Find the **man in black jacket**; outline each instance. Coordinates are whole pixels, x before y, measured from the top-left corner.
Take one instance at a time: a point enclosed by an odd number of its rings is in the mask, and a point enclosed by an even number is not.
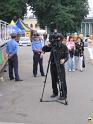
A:
[[[67,89],[65,75],[65,69],[64,65],[65,63],[68,59],[68,48],[62,43],[63,39],[63,36],[62,35],[58,33],[53,33],[55,34],[50,35],[49,42],[50,40],[50,44],[48,46],[44,46],[42,50],[45,52],[51,52],[50,57],[50,69],[51,73],[52,83],[53,95],[52,93],[51,97],[55,97],[58,96],[58,91],[57,84],[59,81],[60,80],[62,84],[62,86],[60,90],[61,93],[62,91],[62,95],[59,96],[63,99],[65,99],[67,96]]]

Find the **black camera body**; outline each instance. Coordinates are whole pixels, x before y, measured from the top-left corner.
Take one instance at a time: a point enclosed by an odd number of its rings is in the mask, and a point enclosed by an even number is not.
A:
[[[49,42],[50,42],[52,46],[54,46],[58,44],[59,44],[59,42],[63,40],[63,35],[60,33],[53,33],[51,34],[50,34],[49,38]]]

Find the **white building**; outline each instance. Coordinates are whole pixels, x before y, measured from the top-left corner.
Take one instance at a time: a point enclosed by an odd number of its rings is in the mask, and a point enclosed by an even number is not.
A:
[[[88,17],[86,18],[85,18],[81,25],[81,33],[85,34],[84,35],[84,36],[93,34],[93,17]]]
[[[30,18],[25,18],[24,21],[24,23],[30,27],[34,30],[40,30],[40,28],[37,20],[36,17],[32,16],[28,17]]]

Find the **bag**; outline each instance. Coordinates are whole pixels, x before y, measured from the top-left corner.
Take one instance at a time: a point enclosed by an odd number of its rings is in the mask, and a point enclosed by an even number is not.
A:
[[[88,39],[86,39],[82,42],[84,42],[84,47],[88,47]]]
[[[84,69],[85,67],[85,58],[83,54],[82,66]]]

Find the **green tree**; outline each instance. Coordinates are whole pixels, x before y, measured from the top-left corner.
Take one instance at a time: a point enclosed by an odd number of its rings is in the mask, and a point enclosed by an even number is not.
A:
[[[34,12],[36,16],[41,27],[44,28],[46,24],[51,30],[54,27],[58,29],[60,31],[64,33],[68,32],[77,31],[79,30],[81,23],[84,18],[88,13],[88,1],[86,0],[30,0],[27,2],[31,5]]]
[[[5,21],[9,22],[13,19],[16,20],[18,18],[23,18],[27,11],[27,4],[31,6],[31,8],[36,16],[38,20],[38,22],[41,28],[45,28],[43,27],[47,26],[51,29],[56,28],[60,31],[64,33],[68,32],[77,31],[79,30],[81,23],[84,18],[88,13],[88,0],[8,0],[8,3],[7,0],[1,0],[0,3],[0,19]]]
[[[16,19],[13,17],[19,18],[23,18],[25,13],[26,13],[27,9],[27,4],[26,6],[27,0],[7,0],[9,1],[5,0],[1,0],[0,3],[0,19],[5,21],[10,22],[13,18]]]

